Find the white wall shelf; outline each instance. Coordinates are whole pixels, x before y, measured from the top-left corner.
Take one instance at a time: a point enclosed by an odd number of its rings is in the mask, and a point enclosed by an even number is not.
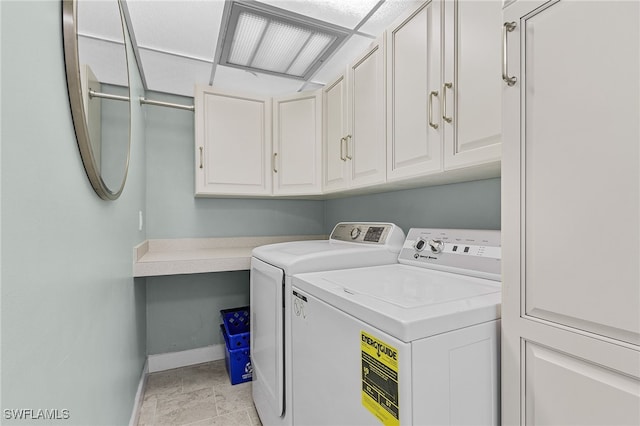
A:
[[[143,242],[133,248],[133,277],[141,277],[229,271],[249,270],[252,248],[268,244],[292,241],[327,239],[327,235],[297,235],[293,236],[228,237],[224,238],[151,239]]]

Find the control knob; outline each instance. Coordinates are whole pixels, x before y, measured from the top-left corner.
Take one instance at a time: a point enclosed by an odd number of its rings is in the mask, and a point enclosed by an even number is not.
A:
[[[357,239],[360,235],[362,231],[360,227],[356,227],[351,230],[350,235],[353,240]]]
[[[424,250],[426,242],[422,237],[419,237],[414,244],[414,249],[418,252],[420,252]]]
[[[432,252],[438,254],[436,253],[441,253],[444,248],[445,245],[443,240],[435,239],[433,239],[428,241],[428,245],[429,245]]]

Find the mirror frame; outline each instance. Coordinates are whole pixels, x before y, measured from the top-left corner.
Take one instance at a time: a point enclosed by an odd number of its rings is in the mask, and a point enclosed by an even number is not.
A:
[[[101,176],[93,154],[93,149],[90,141],[88,125],[86,119],[81,83],[80,68],[77,33],[77,3],[82,0],[62,0],[62,13],[64,56],[68,94],[77,142],[84,167],[92,187],[99,197],[105,200],[115,200],[121,195],[127,179],[131,150],[131,102],[129,109],[129,122],[126,163],[121,185],[115,191],[109,188]],[[120,13],[123,34],[127,72],[127,80],[130,99],[131,95],[129,65],[129,54],[127,50],[126,23],[123,17],[123,8],[120,0],[112,0],[117,2]]]

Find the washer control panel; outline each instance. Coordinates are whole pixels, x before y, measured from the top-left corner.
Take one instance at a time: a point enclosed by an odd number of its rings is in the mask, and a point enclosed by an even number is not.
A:
[[[391,234],[397,238],[400,232],[404,236],[401,229],[394,224],[386,223],[338,223],[334,228],[329,239],[333,240],[382,245],[389,241]]]
[[[493,230],[440,229],[422,228],[412,228],[408,234],[399,257],[399,262],[428,268],[437,269],[493,279],[500,280],[501,240],[500,231]]]

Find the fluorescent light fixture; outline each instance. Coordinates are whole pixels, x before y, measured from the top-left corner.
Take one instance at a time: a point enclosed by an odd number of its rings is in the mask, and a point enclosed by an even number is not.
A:
[[[348,30],[304,16],[256,2],[232,1],[226,5],[227,23],[222,29],[221,39],[224,43],[219,47],[218,64],[254,71],[307,80],[340,45],[349,34]]]

